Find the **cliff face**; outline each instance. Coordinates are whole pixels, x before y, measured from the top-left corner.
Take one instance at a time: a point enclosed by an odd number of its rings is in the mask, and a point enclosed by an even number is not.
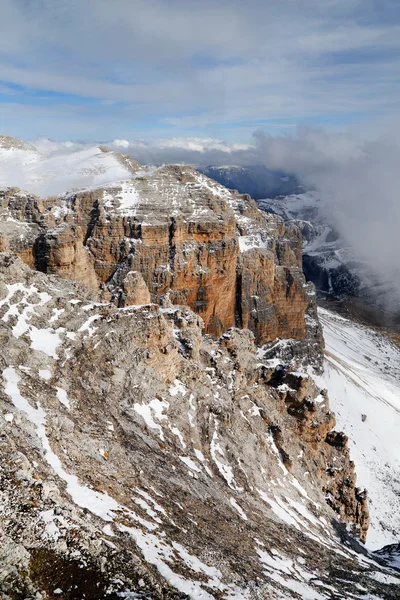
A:
[[[336,431],[327,393],[317,388],[308,366],[319,361],[322,343],[313,287],[305,284],[301,269],[301,238],[297,228],[284,225],[281,218],[259,212],[250,197],[233,193],[189,168],[172,166],[147,170],[130,161],[130,180],[43,200],[15,189],[0,190],[0,338],[3,349],[0,368],[0,591],[5,600],[34,599],[97,600],[142,597],[157,600],[253,600],[339,597],[365,598],[365,592],[386,600],[397,598],[395,584],[382,559],[370,556],[357,539],[365,540],[369,520],[366,492],[356,487],[356,477],[345,435]]]
[[[97,294],[73,282],[33,271],[11,254],[0,254],[0,332],[3,348],[0,385],[1,524],[0,565],[0,591],[6,600],[18,598],[54,599],[60,596],[70,600],[151,596],[154,600],[291,599],[294,591],[306,598],[327,598],[333,586],[337,597],[365,598],[365,591],[388,600],[396,597],[394,586],[386,582],[382,565],[357,553],[366,551],[348,536],[346,526],[363,539],[369,522],[365,494],[355,487],[355,476],[345,436],[332,430],[335,423],[326,392],[321,393],[308,375],[295,372],[261,355],[250,332],[230,328],[218,341],[203,335],[203,320],[186,307],[149,305],[118,308],[111,303],[101,304]],[[340,543],[338,533],[352,548]]]
[[[18,222],[24,222],[27,230],[25,237],[8,234],[10,248],[18,253],[26,263],[40,270],[85,283],[93,289],[102,288],[105,300],[111,297],[121,306],[135,304],[149,293],[153,302],[160,303],[168,292],[171,303],[187,305],[202,317],[206,332],[218,335],[230,327],[249,328],[255,335],[258,343],[263,344],[278,337],[304,340],[308,332],[304,315],[311,298],[301,270],[301,237],[297,228],[285,226],[280,218],[260,212],[250,197],[230,191],[188,167],[169,166],[147,171],[139,168],[134,178],[111,186],[42,201],[13,190],[3,192],[2,209]]]

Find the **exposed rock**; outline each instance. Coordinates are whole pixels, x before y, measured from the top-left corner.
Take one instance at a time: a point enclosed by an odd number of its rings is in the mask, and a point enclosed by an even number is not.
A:
[[[34,146],[24,141],[8,136],[0,135],[0,148],[7,150],[20,149],[20,150],[37,151]]]
[[[38,257],[36,266],[39,270],[57,274],[63,277],[81,282],[93,289],[98,288],[98,282],[93,263],[83,244],[82,232],[80,227],[70,223],[63,223],[47,232],[39,242],[39,245],[43,247]]]
[[[12,255],[0,256],[0,334],[2,343],[0,401],[1,502],[0,589],[5,600],[17,598],[57,598],[61,592],[66,600],[114,598],[138,594],[156,600],[238,598],[251,600],[293,598],[293,589],[302,597],[328,597],[332,588],[337,597],[365,598],[365,591],[386,600],[397,597],[395,579],[377,558],[364,559],[365,550],[344,531],[346,522],[363,538],[367,514],[365,496],[355,488],[354,468],[345,444],[327,443],[341,436],[330,432],[334,422],[326,393],[320,393],[311,377],[257,358],[253,333],[231,328],[218,340],[202,335],[203,320],[186,307],[131,306],[119,310],[114,304],[100,304],[94,293],[76,283],[32,271]],[[338,542],[338,530],[345,543]]]
[[[130,297],[124,289],[124,278],[133,270],[141,275],[155,303],[159,303],[164,295],[169,291],[171,303],[188,306],[201,315],[207,332],[218,336],[232,326],[252,329],[258,343],[265,343],[278,337],[305,340],[309,331],[305,317],[312,291],[305,283],[301,268],[301,235],[296,227],[284,225],[281,218],[260,212],[251,197],[227,189],[188,167],[168,166],[158,169],[138,171],[136,177],[109,187],[80,192],[43,201],[18,192],[5,192],[8,199],[4,204],[17,222],[14,229],[22,223],[29,228],[29,236],[9,235],[10,249],[19,253],[24,261],[40,270],[83,282],[94,289],[103,288],[106,301],[112,293],[119,304],[136,303],[136,292]],[[7,234],[7,226],[0,230]],[[136,163],[131,170],[139,169]]]
[[[142,275],[136,271],[130,271],[122,281],[121,288],[121,292],[119,305],[122,306],[136,305],[151,304],[151,295]]]
[[[400,544],[390,544],[375,552],[375,554],[389,563],[391,566],[400,570]]]
[[[40,238],[44,233],[45,229],[42,223],[42,216],[44,209],[44,204],[38,197],[23,192],[15,188],[8,188],[6,189],[0,189],[0,221],[1,245],[4,250],[9,249],[19,254],[26,264],[33,268],[37,267],[37,245]]]

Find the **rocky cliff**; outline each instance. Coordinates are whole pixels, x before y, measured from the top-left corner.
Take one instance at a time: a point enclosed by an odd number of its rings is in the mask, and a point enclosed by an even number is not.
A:
[[[125,598],[218,600],[258,600],[300,598],[397,598],[399,580],[397,570],[362,546],[369,520],[366,491],[358,488],[346,436],[336,430],[327,392],[317,387],[308,365],[320,365],[322,341],[313,288],[305,283],[301,268],[301,237],[297,228],[284,225],[282,218],[260,212],[250,197],[231,192],[188,167],[144,168],[130,161],[131,179],[43,200],[14,188],[0,190],[0,333],[3,350],[0,367],[0,591],[4,600],[43,599],[96,600]]]
[[[99,302],[95,293],[73,282],[32,271],[12,254],[0,255],[0,320],[2,344],[0,400],[1,506],[0,585],[3,599],[60,598],[71,600],[111,598],[194,599],[365,598],[365,589],[380,598],[396,598],[396,577],[379,558],[367,554],[347,532],[346,524],[362,539],[369,524],[365,493],[355,487],[355,476],[345,436],[332,430],[335,422],[326,393],[318,390],[311,378],[273,360],[266,360],[248,330],[230,329],[217,340],[202,335],[202,319],[186,307],[131,306],[122,308]]]
[[[98,188],[43,200],[14,189],[4,190],[1,194],[3,221],[1,229],[7,247],[18,253],[27,264],[39,270],[82,282],[94,289],[102,288],[105,301],[112,297],[120,306],[148,302],[149,293],[153,302],[160,303],[168,292],[171,303],[187,305],[203,318],[206,332],[219,335],[232,326],[251,329],[261,344],[279,337],[303,340],[307,334],[305,313],[310,301],[310,288],[306,286],[301,267],[301,237],[297,228],[285,225],[279,217],[262,213],[250,197],[230,191],[188,167],[169,166],[151,170],[138,166],[133,178],[105,188]]]

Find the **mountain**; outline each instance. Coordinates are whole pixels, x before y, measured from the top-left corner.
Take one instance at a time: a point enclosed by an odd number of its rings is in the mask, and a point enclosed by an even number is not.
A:
[[[268,197],[272,198],[279,195],[288,195],[302,191],[302,187],[295,176],[284,172],[269,169],[263,165],[239,166],[232,165],[228,166],[210,166],[202,167],[197,167],[199,171],[228,188],[237,190],[241,193],[247,193],[257,200]]]
[[[397,348],[378,333],[316,307],[315,288],[303,278],[300,230],[277,215],[261,211],[248,195],[231,191],[189,167],[170,165],[151,169],[126,158],[129,174],[113,181],[88,183],[77,165],[60,184],[67,186],[79,174],[81,188],[43,197],[15,188],[3,168],[6,185],[0,192],[0,332],[2,339],[0,394],[1,510],[0,589],[3,600],[83,600],[131,598],[215,600],[322,599],[346,598],[387,600],[398,598],[400,571],[396,562],[398,519],[395,510],[399,462],[394,439],[397,422]],[[107,156],[124,166],[125,157],[96,148],[93,157]],[[321,321],[327,338],[324,356]]]
[[[45,196],[58,194],[64,192],[68,189],[102,185],[131,176],[133,170],[137,170],[138,163],[129,157],[100,146],[89,145],[76,149],[68,145],[60,151],[53,150],[51,140],[41,140],[40,145],[41,151],[32,145],[4,136],[0,136],[0,187],[7,187],[11,186],[28,189],[31,193],[37,193]]]
[[[372,268],[357,256],[351,245],[342,238],[329,217],[329,207],[325,206],[317,192],[310,191],[305,193],[258,200],[258,206],[262,210],[279,215],[288,223],[292,223],[298,226],[303,235],[303,270],[307,279],[315,284],[320,298],[331,300],[336,308],[373,325],[398,330],[400,321],[400,312],[398,308],[398,289],[394,282]]]

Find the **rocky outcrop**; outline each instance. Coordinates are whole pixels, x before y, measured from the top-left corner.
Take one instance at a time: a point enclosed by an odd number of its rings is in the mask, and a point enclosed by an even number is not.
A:
[[[123,280],[121,286],[121,292],[119,298],[119,306],[143,305],[151,303],[151,295],[142,275],[136,271],[130,271]]]
[[[22,150],[33,151],[37,152],[35,147],[28,143],[24,141],[8,136],[0,135],[0,148],[7,150],[16,150],[14,149]]]
[[[24,261],[40,270],[85,283],[93,289],[102,289],[104,300],[114,298],[119,306],[137,302],[136,293],[126,292],[128,273],[135,272],[141,275],[154,303],[160,303],[167,292],[172,303],[188,306],[202,317],[206,332],[218,336],[230,327],[251,328],[258,343],[263,344],[278,337],[304,340],[309,335],[305,315],[310,299],[310,290],[305,284],[301,268],[301,236],[297,227],[285,226],[279,217],[262,213],[249,196],[230,191],[188,167],[169,166],[146,171],[133,165],[138,171],[136,177],[105,188],[83,191],[43,201],[16,191],[7,191],[3,204],[16,222],[25,224],[29,235],[22,236],[10,235],[10,248],[18,253]]]
[[[356,477],[354,464],[350,459],[350,454],[348,448],[348,438],[341,432],[333,430],[336,424],[335,415],[329,409],[329,401],[326,389],[322,391],[317,389],[314,382],[310,377],[292,373],[281,366],[271,376],[269,384],[279,391],[280,399],[283,403],[289,415],[297,421],[297,434],[315,450],[317,458],[315,462],[319,464],[318,477],[320,481],[326,480],[323,485],[326,501],[345,521],[350,520],[353,524],[353,533],[365,541],[369,523],[369,516],[367,500],[367,492],[356,487]],[[285,463],[288,468],[292,466],[292,461],[289,454],[285,450],[283,441],[287,432],[283,433],[279,427],[279,433],[274,435],[275,441]],[[338,462],[337,452],[340,448],[341,463]]]
[[[81,282],[93,289],[97,289],[99,285],[98,279],[91,259],[84,245],[83,240],[82,231],[80,227],[69,223],[62,223],[56,227],[46,232],[38,241],[38,247],[39,251],[37,254],[36,266],[39,270],[51,273],[58,274],[62,277]]]
[[[311,377],[262,356],[250,331],[231,328],[217,340],[203,334],[203,319],[186,307],[172,306],[167,296],[163,305],[117,307],[111,303],[100,303],[98,294],[77,283],[31,270],[13,255],[3,253],[0,257],[0,333],[2,344],[0,396],[1,509],[0,588],[4,600],[63,597],[68,600],[146,596],[156,600],[237,598],[249,600],[302,597],[328,597],[333,588],[337,597],[363,598],[368,593],[387,600],[396,598],[396,586],[378,560],[361,556],[366,552],[346,531],[346,522],[363,538],[367,514],[362,494],[355,486],[354,470],[343,435],[332,432],[334,421],[326,394],[317,389]],[[144,290],[142,280],[131,273],[126,295]],[[339,543],[338,532],[346,544]]]
[[[399,570],[400,570],[400,544],[390,544],[375,552],[377,556],[384,559],[391,566]]]
[[[41,199],[33,195],[21,191],[17,188],[7,188],[5,189],[0,189],[0,230],[1,246],[3,250],[10,249],[21,257],[23,261],[32,268],[37,267],[37,246],[38,242],[45,232],[45,228],[42,223],[43,219],[44,205]]]

